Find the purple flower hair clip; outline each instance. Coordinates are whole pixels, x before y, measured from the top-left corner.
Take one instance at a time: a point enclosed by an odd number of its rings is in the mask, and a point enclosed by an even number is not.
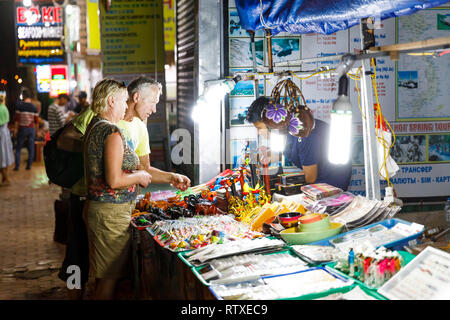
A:
[[[288,113],[287,111],[283,105],[279,104],[273,105],[275,104],[269,104],[266,109],[266,117],[271,120],[278,124],[279,123],[286,120],[287,115],[288,117]]]
[[[297,135],[302,128],[303,130],[303,125],[299,118],[298,119],[297,114],[291,114],[289,123],[288,130],[291,135]]]

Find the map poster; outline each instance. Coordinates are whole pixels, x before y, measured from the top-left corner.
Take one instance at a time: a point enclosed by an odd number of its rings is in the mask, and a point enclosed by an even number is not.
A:
[[[328,122],[330,121],[330,114],[333,102],[337,99],[337,86],[338,80],[335,75],[326,74],[311,77],[302,81],[301,88],[305,97],[308,106],[312,109],[315,118]],[[302,40],[301,44],[302,50],[302,59],[318,57],[324,57],[347,53],[348,49],[348,31],[344,30],[330,35],[314,34],[308,34],[302,35]],[[302,64],[302,70],[315,70],[323,67],[327,67],[331,69],[335,68],[340,64],[340,59],[330,58],[331,59],[315,62]]]
[[[376,73],[376,77],[377,93],[381,109],[384,115],[389,122],[395,120],[395,62],[388,57],[376,58],[376,65],[375,69]],[[395,19],[386,19],[381,22],[380,27],[374,30],[375,38],[375,46],[389,45],[395,43]],[[358,81],[358,88],[356,85],[354,80],[350,79],[350,99],[353,109],[353,122],[362,122],[362,116],[359,108],[358,93],[361,95],[361,81]],[[355,52],[359,51],[361,47],[360,32],[360,26],[358,25],[350,28],[350,52]],[[373,102],[375,105],[376,101],[375,91],[372,90]],[[354,68],[358,68],[361,64],[356,64],[355,62]]]
[[[444,55],[437,57],[430,55],[401,55],[397,67],[397,100],[396,121],[433,120],[441,120],[450,119],[450,82],[448,76],[450,61],[450,56]],[[443,17],[447,18],[450,14],[450,9],[432,9],[422,10],[413,15],[402,16],[397,19],[398,43],[402,43],[414,41],[420,41],[434,38],[447,37],[450,35],[450,29],[443,27]]]

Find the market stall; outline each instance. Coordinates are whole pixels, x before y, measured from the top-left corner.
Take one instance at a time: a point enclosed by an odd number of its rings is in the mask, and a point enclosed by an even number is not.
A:
[[[132,219],[133,229],[138,246],[139,298],[144,299],[222,299],[226,300],[291,299],[411,299],[421,297],[425,299],[449,299],[447,291],[450,285],[450,273],[421,274],[423,266],[440,269],[450,265],[450,255],[444,251],[430,247],[416,256],[410,249],[430,235],[424,226],[394,217],[401,207],[394,202],[388,203],[356,196],[325,184],[302,185],[300,194],[278,197],[279,201],[272,201],[272,195],[266,195],[263,187],[251,190],[252,180],[247,167],[235,171],[229,170],[216,177],[208,184],[193,187],[185,192],[169,191],[148,192],[140,196]],[[419,278],[436,288],[410,297],[405,288]],[[302,175],[290,173],[290,178],[295,180]],[[287,179],[282,173],[280,179]],[[295,196],[298,201],[289,200]]]
[[[164,191],[142,194],[137,202],[132,222],[140,258],[138,265],[141,298],[250,300],[297,299],[356,299],[360,300],[411,299],[450,299],[450,255],[443,250],[429,247],[417,254],[413,247],[444,234],[420,224],[396,218],[403,202],[397,199],[390,179],[399,168],[390,156],[392,130],[381,109],[377,94],[376,57],[398,58],[399,53],[447,49],[450,45],[449,37],[434,40],[390,46],[375,46],[372,22],[366,18],[375,14],[375,21],[412,13],[417,10],[440,5],[445,1],[436,1],[419,8],[417,1],[398,1],[395,7],[386,8],[386,0],[353,2],[342,1],[341,5],[318,6],[315,1],[281,1],[269,6],[263,1],[236,1],[237,12],[243,28],[250,32],[253,69],[236,71],[227,79],[209,80],[195,110],[197,121],[210,124],[203,136],[211,136],[212,118],[205,118],[214,111],[209,102],[217,104],[217,115],[223,96],[239,82],[252,82],[254,101],[259,95],[259,81],[269,74],[278,79],[271,92],[261,118],[270,129],[287,129],[288,134],[301,139],[312,127],[305,116],[311,109],[300,88],[292,79],[304,75],[301,79],[332,74],[337,77],[338,96],[331,109],[331,121],[340,115],[343,120],[330,137],[334,142],[328,152],[333,161],[343,164],[349,160],[352,108],[349,102],[348,78],[360,83],[361,89],[358,94],[362,118],[366,195],[357,195],[326,183],[306,184],[304,171],[268,170],[267,155],[259,156],[250,146],[246,146],[243,159],[207,182],[196,186],[184,192]],[[360,23],[360,50],[331,57],[340,61],[336,68],[324,68],[306,71],[289,69],[289,63],[277,64],[273,61],[272,36],[280,32],[329,34]],[[255,50],[255,34],[264,30],[263,58],[267,55],[268,69],[259,65]],[[360,8],[370,3],[386,10],[363,13]],[[297,65],[331,59],[327,56],[302,60]],[[341,20],[334,23],[327,22],[329,16],[341,16]],[[379,179],[386,181],[383,199]],[[208,150],[213,143],[201,145]],[[275,67],[288,67],[281,71]],[[413,287],[418,282],[422,287]]]

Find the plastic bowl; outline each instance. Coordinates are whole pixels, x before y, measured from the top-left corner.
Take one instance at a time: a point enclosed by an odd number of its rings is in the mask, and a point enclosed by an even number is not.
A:
[[[285,213],[278,215],[278,219],[279,219],[281,225],[286,228],[296,227],[298,225],[298,221],[301,216],[301,213],[297,212],[287,212],[289,213]]]
[[[318,241],[334,236],[338,234],[342,231],[343,224],[337,223],[332,222],[329,229],[321,231],[313,232],[296,232],[299,230],[295,227],[290,228],[280,232],[280,235],[285,242],[290,245],[299,245],[306,244]]]
[[[305,224],[300,222],[298,228],[303,232],[315,231],[319,231],[329,229],[330,225],[330,223],[329,216],[326,214],[322,214],[319,220],[309,223]]]
[[[299,223],[303,224],[307,224],[312,223],[318,221],[322,219],[322,215],[319,213],[310,213],[303,216],[299,219]]]

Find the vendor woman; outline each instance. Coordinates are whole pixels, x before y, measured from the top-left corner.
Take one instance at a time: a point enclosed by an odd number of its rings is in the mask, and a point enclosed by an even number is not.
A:
[[[298,137],[287,134],[285,153],[288,160],[299,168],[303,170],[307,184],[320,183],[326,183],[346,191],[350,182],[352,167],[351,161],[343,165],[336,165],[329,162],[328,157],[328,147],[329,125],[325,122],[314,118],[309,108],[307,115],[312,119],[312,129],[308,135],[299,139]],[[264,108],[268,105],[269,101],[266,97],[261,97],[254,101],[248,109],[246,120],[254,125],[260,133],[269,129],[262,119]]]

